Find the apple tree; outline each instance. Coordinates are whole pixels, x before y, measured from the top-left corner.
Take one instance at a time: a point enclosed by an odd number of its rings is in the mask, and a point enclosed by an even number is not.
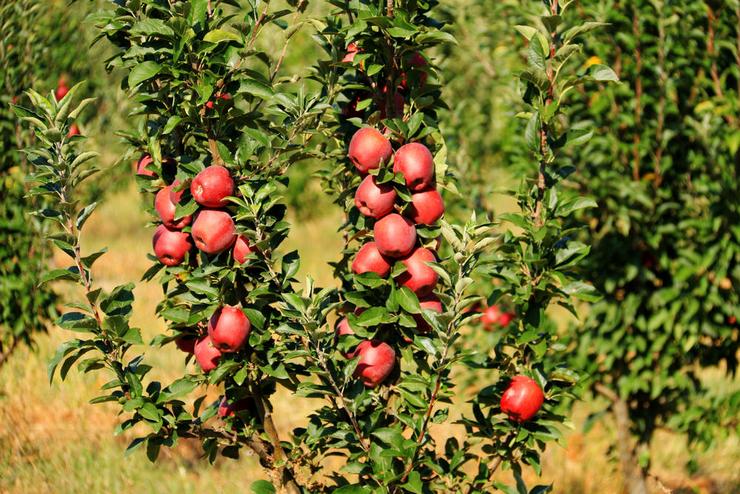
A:
[[[444,106],[434,53],[453,39],[435,16],[437,3],[391,2],[381,6],[334,1],[334,8],[320,37],[331,59],[320,62],[315,72],[335,108],[324,149],[329,162],[322,174],[326,189],[345,212],[341,230],[346,246],[334,270],[342,282],[335,333],[317,332],[324,322],[308,316],[319,303],[305,299],[294,308],[307,318],[305,337],[311,339],[322,387],[311,384],[305,392],[326,396],[328,404],[312,417],[312,426],[303,432],[305,447],[329,450],[346,457],[345,472],[358,475],[363,486],[347,485],[346,492],[491,492],[527,492],[520,473],[527,464],[539,472],[539,454],[550,440],[557,439],[564,417],[555,412],[557,407],[576,377],[561,364],[553,364],[552,348],[564,348],[545,312],[553,300],[570,307],[573,298],[593,299],[593,288],[579,280],[574,268],[588,252],[588,246],[575,241],[565,221],[580,209],[594,204],[562,187],[561,181],[575,170],[560,149],[582,143],[588,133],[566,123],[560,108],[564,94],[590,80],[612,80],[615,74],[606,67],[579,75],[571,58],[581,50],[574,37],[589,26],[564,26],[558,2],[548,2],[540,25],[517,27],[530,44],[528,69],[520,76],[527,110],[520,115],[527,121],[525,139],[535,161],[535,180],[525,182],[517,196],[522,212],[500,217],[523,231],[495,236],[492,221],[473,215],[464,226],[442,220],[444,204],[439,192],[452,199],[459,194],[448,161],[447,145],[438,118]],[[482,299],[473,279],[483,277],[501,280],[490,301],[506,295],[518,312],[517,322],[498,332],[493,349],[470,350],[462,337],[464,329],[480,317],[473,309]],[[477,368],[487,387],[457,390],[454,369]],[[429,429],[448,422],[461,426],[465,434],[446,438],[444,445]],[[493,477],[501,466],[512,469],[517,479],[516,489]],[[346,360],[330,360],[334,345]],[[549,486],[536,486],[532,492],[548,491]]]
[[[18,122],[9,105],[24,102],[24,90],[33,87],[56,87],[55,94],[60,98],[68,90],[67,79],[77,77],[96,78],[93,69],[80,62],[76,47],[85,44],[84,37],[79,30],[80,16],[63,11],[56,5],[50,6],[39,0],[22,0],[14,2],[4,2],[0,9],[0,27],[3,33],[0,43],[0,138],[0,248],[0,334],[0,366],[5,363],[12,352],[20,343],[31,344],[36,333],[46,330],[49,321],[56,317],[57,296],[49,286],[38,286],[38,281],[45,271],[50,251],[42,237],[45,229],[39,217],[28,217],[27,212],[43,204],[27,196],[29,186],[23,181],[30,165],[22,151],[33,142],[34,135]],[[58,68],[60,72],[49,72],[51,66]]]
[[[615,444],[627,488],[632,493],[646,493],[646,476],[650,476],[650,447],[656,429],[666,429],[687,435],[690,445],[705,446],[737,428],[739,396],[728,388],[714,386],[703,369],[716,369],[733,376],[738,364],[740,302],[738,284],[740,277],[740,204],[738,198],[740,58],[740,8],[737,1],[663,2],[637,1],[619,4],[611,1],[584,7],[582,12],[610,25],[587,41],[588,51],[601,59],[613,57],[622,84],[610,86],[568,108],[571,119],[591,121],[596,133],[589,143],[571,154],[574,164],[583,172],[574,177],[577,187],[595,198],[599,207],[587,210],[579,219],[588,223],[592,252],[583,265],[585,277],[592,281],[604,298],[592,306],[584,325],[574,328],[571,365],[588,374],[591,394],[604,398],[616,424]]]

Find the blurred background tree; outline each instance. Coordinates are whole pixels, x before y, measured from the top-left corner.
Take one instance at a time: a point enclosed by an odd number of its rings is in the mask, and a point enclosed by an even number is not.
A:
[[[646,493],[645,477],[650,475],[650,446],[655,430],[661,427],[687,434],[691,445],[711,445],[717,438],[738,431],[740,392],[708,386],[702,369],[715,368],[732,376],[737,369],[740,262],[740,208],[738,179],[740,136],[738,93],[740,89],[740,9],[737,1],[668,2],[653,0],[624,2],[610,1],[581,7],[580,14],[609,23],[608,31],[589,39],[586,48],[600,59],[613,59],[622,83],[595,95],[585,104],[575,105],[569,116],[575,120],[589,120],[596,131],[588,145],[572,157],[581,172],[572,186],[595,197],[600,207],[585,211],[582,219],[589,222],[592,251],[585,266],[585,274],[605,297],[590,310],[583,325],[571,326],[572,364],[591,377],[590,393],[603,396],[616,421],[615,445],[630,493]]]
[[[23,178],[27,171],[26,157],[18,150],[28,146],[34,140],[33,133],[19,125],[9,105],[23,102],[25,90],[31,87],[45,88],[61,95],[73,80],[89,79],[94,91],[102,85],[102,71],[80,54],[91,41],[90,34],[81,27],[86,12],[80,9],[66,9],[64,2],[49,2],[38,0],[22,0],[13,2],[4,2],[0,7],[0,28],[3,34],[0,42],[0,144],[0,274],[0,366],[4,363],[19,343],[32,343],[35,333],[45,330],[46,323],[56,312],[57,295],[51,289],[38,286],[38,281],[48,262],[50,251],[41,240],[41,223],[27,213],[35,208],[35,200],[26,197],[28,190]],[[105,120],[99,110],[87,113],[87,120],[96,119],[96,126],[104,126]]]

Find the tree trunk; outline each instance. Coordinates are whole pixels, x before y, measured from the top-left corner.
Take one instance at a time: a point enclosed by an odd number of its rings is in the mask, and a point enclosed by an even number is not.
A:
[[[598,383],[595,388],[597,392],[601,394],[611,401],[612,405],[612,409],[615,419],[619,460],[623,478],[624,486],[628,494],[648,494],[645,471],[640,467],[636,453],[636,447],[633,443],[633,439],[630,430],[631,423],[627,404],[618,394],[608,387]]]
[[[640,466],[636,454],[636,449],[633,443],[630,431],[630,420],[627,405],[622,399],[617,399],[613,404],[613,411],[616,423],[619,457],[625,488],[629,494],[648,494],[645,475],[643,470]]]

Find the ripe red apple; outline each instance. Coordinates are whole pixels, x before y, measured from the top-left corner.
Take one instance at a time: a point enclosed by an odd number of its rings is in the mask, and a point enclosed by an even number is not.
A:
[[[148,166],[153,163],[153,158],[148,154],[146,154],[141,157],[137,163],[136,167],[136,171],[137,175],[151,177],[156,178],[157,174],[152,170]]]
[[[502,311],[501,307],[494,304],[485,309],[481,318],[481,321],[485,330],[490,331],[497,327],[506,328],[514,318],[515,314]]]
[[[352,63],[354,59],[356,54],[360,51],[358,46],[356,42],[351,42],[347,45],[347,49],[346,53],[342,59],[342,62],[347,63]]]
[[[418,192],[432,187],[434,180],[434,166],[433,157],[430,151],[425,145],[418,143],[408,143],[398,149],[394,156],[394,165],[393,169],[394,173],[401,173],[404,177],[407,185],[412,192]]]
[[[208,326],[208,332],[214,346],[224,353],[235,352],[239,350],[246,342],[251,330],[251,324],[248,318],[240,308],[232,306],[226,305],[216,311],[210,319]]]
[[[370,127],[364,127],[356,132],[351,139],[349,146],[348,155],[349,159],[362,174],[367,173],[369,170],[379,168],[381,163],[388,161],[392,154],[392,148],[389,140],[380,133],[377,129]]]
[[[221,100],[226,101],[228,101],[232,99],[232,97],[230,93],[220,93],[215,96],[215,101]],[[215,103],[213,98],[205,103],[205,107],[207,110],[211,110],[215,107]]]
[[[518,375],[513,378],[501,399],[501,410],[508,415],[511,420],[521,423],[530,420],[540,409],[544,401],[544,393],[538,384],[532,379],[526,376]]]
[[[395,353],[392,347],[386,343],[378,340],[368,340],[359,344],[356,350],[352,353],[352,358],[359,356],[359,360],[354,373],[355,377],[360,379],[366,387],[373,388],[382,383],[391,373],[395,365]]]
[[[234,192],[234,182],[229,172],[225,167],[217,165],[212,165],[201,171],[193,180],[191,184],[191,193],[194,199],[201,205],[214,208],[227,206],[228,202],[223,199],[229,196],[232,196]]]
[[[217,254],[229,248],[235,243],[236,237],[235,225],[229,213],[219,210],[202,210],[196,217],[192,227],[192,234],[196,247],[207,254]]]
[[[377,274],[381,277],[385,277],[389,274],[391,267],[391,261],[380,253],[375,242],[369,242],[362,246],[355,256],[351,266],[352,270],[355,274],[361,274],[369,272],[373,272]]]
[[[349,322],[347,317],[343,317],[342,319],[338,321],[335,327],[335,344],[337,343],[340,336],[352,335],[355,333],[350,326]],[[351,351],[347,353],[342,353],[343,357],[349,359],[353,357],[353,355]]]
[[[233,257],[239,264],[243,264],[248,261],[247,257],[251,254],[257,251],[254,247],[250,245],[249,240],[245,235],[239,235],[236,240],[233,249]]]
[[[374,228],[374,236],[376,245],[379,252],[384,255],[393,258],[399,258],[408,255],[413,249],[416,242],[416,230],[414,225],[407,219],[398,214],[394,213],[386,216],[376,222]]]
[[[246,399],[242,399],[230,402],[224,397],[220,402],[217,414],[219,418],[235,417],[237,413],[246,410],[250,408],[250,400]]]
[[[167,266],[176,266],[182,263],[187,253],[192,247],[189,234],[176,230],[172,230],[161,224],[155,231],[152,242],[155,255],[161,263]]]
[[[73,136],[80,135],[80,130],[77,124],[73,123],[70,127],[67,136],[68,138]]]
[[[171,229],[181,229],[190,224],[192,218],[191,215],[187,215],[176,221],[176,205],[172,200],[172,190],[173,186],[169,185],[164,187],[157,192],[154,203],[155,209],[159,215],[164,225]],[[183,192],[175,193],[175,197],[178,202]]]
[[[445,211],[444,203],[440,194],[436,189],[432,188],[418,192],[412,194],[412,202],[409,210],[410,218],[417,224],[428,225],[432,225],[441,218]]]
[[[396,192],[392,185],[388,183],[378,185],[376,177],[368,175],[361,183],[356,192],[354,201],[356,206],[363,215],[374,218],[379,219],[393,211],[393,207],[397,196]]]
[[[58,102],[60,100],[69,92],[69,88],[64,80],[60,78],[58,85],[55,91],[55,95]]]
[[[203,371],[203,372],[207,373],[216,368],[223,353],[213,345],[210,336],[204,336],[196,341],[194,348],[194,355],[197,362]]]
[[[192,337],[183,336],[175,339],[176,347],[180,350],[185,353],[194,354],[194,347],[196,342],[196,338]]]
[[[431,310],[438,313],[443,313],[443,307],[439,298],[435,294],[431,294],[419,299],[420,305],[423,310]],[[420,332],[427,332],[430,328],[429,324],[420,313],[413,316],[417,324],[417,330]]]
[[[406,286],[419,296],[424,296],[429,294],[433,291],[438,279],[438,274],[426,263],[436,261],[434,253],[426,248],[416,248],[412,254],[400,260],[406,267],[406,271],[398,277],[398,283],[403,286]]]
[[[737,321],[737,317],[735,316],[728,316],[727,321],[728,324],[731,325],[735,325]]]

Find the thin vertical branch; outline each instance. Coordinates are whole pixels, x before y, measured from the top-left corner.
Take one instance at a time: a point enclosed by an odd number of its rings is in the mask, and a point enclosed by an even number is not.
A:
[[[642,114],[642,104],[641,102],[643,89],[641,76],[642,64],[641,46],[639,40],[640,33],[639,16],[637,10],[633,9],[633,36],[636,41],[635,54],[635,100],[634,119],[635,117],[633,140],[633,157],[632,174],[633,180],[638,181],[640,178],[640,149],[641,138],[640,134]]]

